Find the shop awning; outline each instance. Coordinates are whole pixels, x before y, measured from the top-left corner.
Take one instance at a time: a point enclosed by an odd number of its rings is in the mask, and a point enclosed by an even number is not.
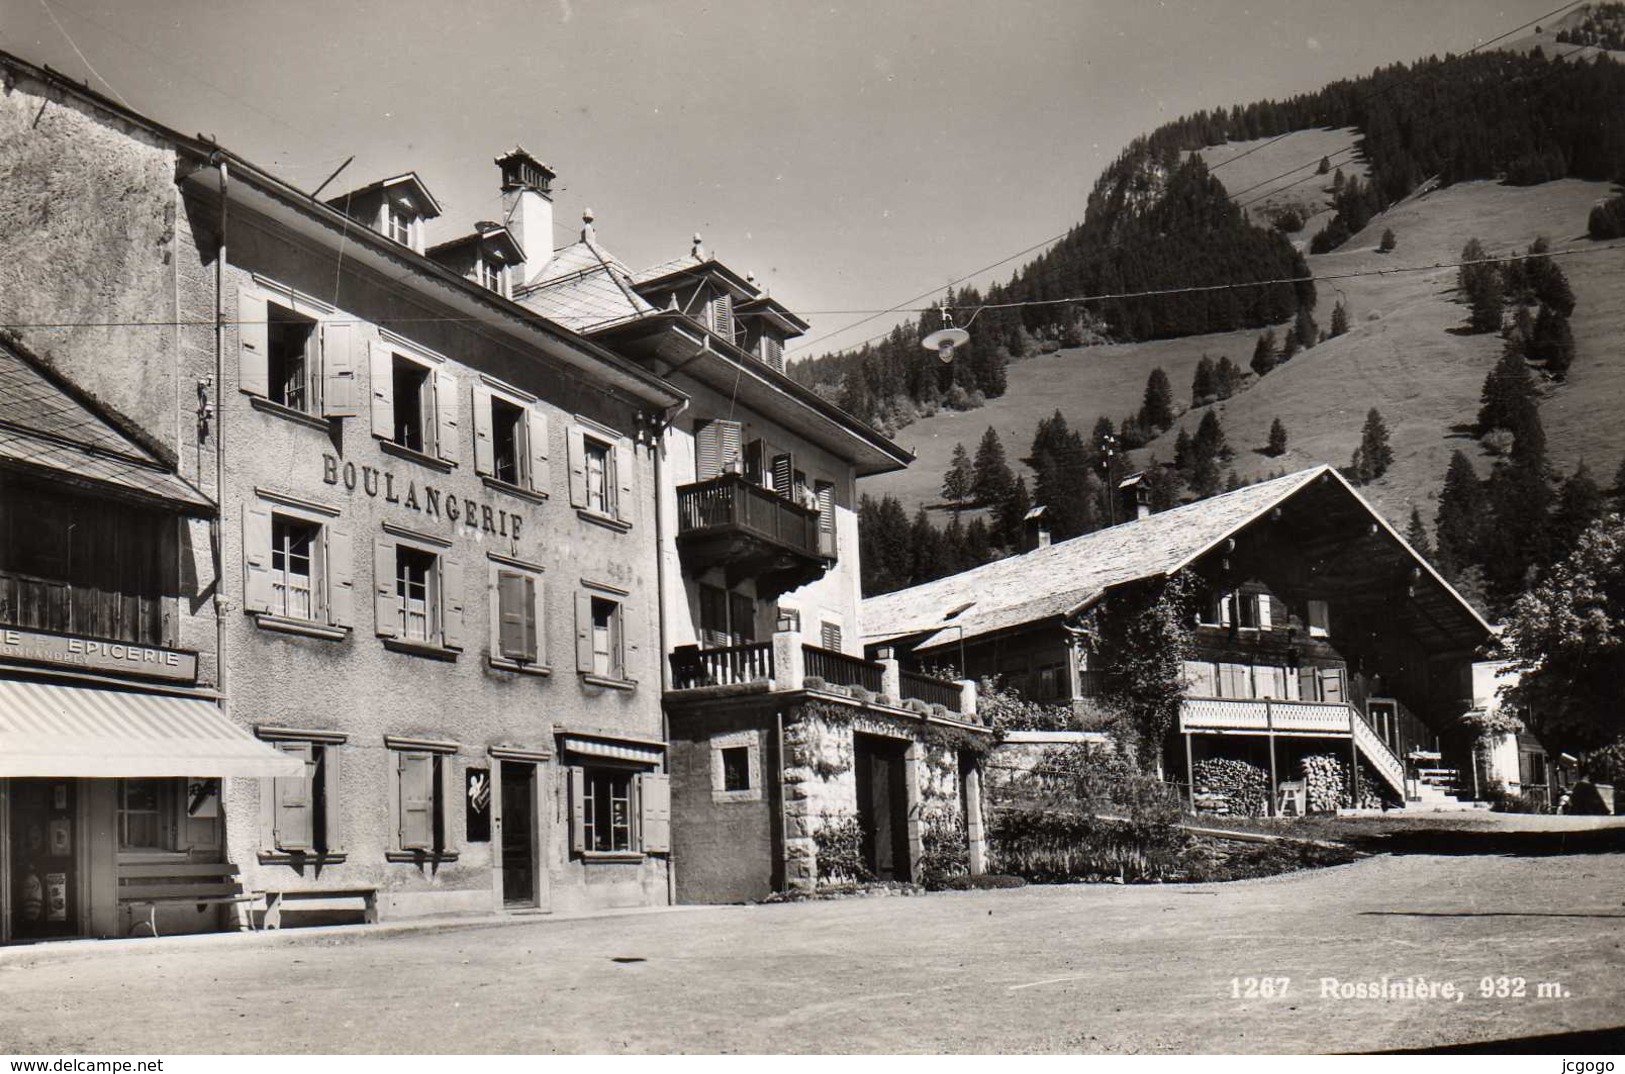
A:
[[[255,777],[302,776],[305,765],[300,758],[280,752],[229,721],[210,700],[22,681],[0,681],[0,777]]]

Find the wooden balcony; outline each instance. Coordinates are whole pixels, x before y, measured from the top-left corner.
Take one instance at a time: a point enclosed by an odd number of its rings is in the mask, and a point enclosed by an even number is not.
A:
[[[678,488],[678,548],[686,566],[696,571],[722,566],[731,585],[747,579],[756,580],[758,599],[769,599],[820,578],[834,559],[834,543],[821,537],[818,512],[795,503],[738,475],[729,474]]]
[[[1357,718],[1357,712],[1348,704],[1296,701],[1284,699],[1189,697],[1182,701],[1180,711],[1180,732],[1225,732],[1332,735],[1347,737],[1352,734],[1351,720]]]

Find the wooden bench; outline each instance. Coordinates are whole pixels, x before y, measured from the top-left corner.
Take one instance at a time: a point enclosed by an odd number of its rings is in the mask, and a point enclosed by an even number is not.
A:
[[[146,910],[145,920],[133,920],[130,931],[132,936],[141,923],[147,924],[153,936],[157,937],[156,916],[159,906],[193,904],[201,911],[205,906],[257,902],[261,896],[242,890],[237,865],[230,863],[207,863],[177,861],[125,863],[117,865],[118,899],[136,913],[139,907]]]
[[[365,924],[378,923],[377,898],[377,887],[361,886],[346,887],[323,889],[306,889],[282,891],[268,890],[256,892],[255,897],[265,899],[265,909],[262,926],[266,930],[281,929],[281,916],[284,900],[313,900],[359,898],[363,902]]]

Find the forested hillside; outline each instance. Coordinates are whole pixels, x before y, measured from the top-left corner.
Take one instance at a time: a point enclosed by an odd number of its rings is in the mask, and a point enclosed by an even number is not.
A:
[[[1007,375],[1010,397],[979,411],[930,419],[900,439],[923,453],[915,472],[868,482],[866,554],[877,554],[872,587],[908,584],[1016,546],[1023,503],[1044,503],[1063,536],[1107,523],[1100,436],[1114,433],[1120,468],[1145,468],[1159,506],[1318,461],[1343,466],[1396,523],[1430,543],[1440,510],[1435,498],[1458,449],[1473,475],[1482,516],[1538,519],[1508,544],[1514,525],[1490,525],[1447,565],[1490,606],[1502,605],[1561,544],[1563,503],[1571,515],[1609,489],[1625,438],[1614,414],[1625,399],[1625,377],[1608,360],[1608,342],[1625,330],[1625,257],[1605,250],[1601,256],[1556,261],[1575,302],[1536,295],[1520,269],[1488,271],[1494,296],[1468,294],[1454,270],[1351,278],[1322,293],[1320,307],[1272,317],[1273,333],[1242,331],[1136,344],[1065,348],[1013,366]],[[1300,98],[1181,119],[1133,145],[1123,159],[1165,160],[1212,138],[1200,175],[1217,186],[1210,168],[1247,153],[1248,159],[1215,174],[1241,193],[1231,201],[1311,248],[1307,267],[1319,276],[1526,253],[1537,240],[1568,247],[1614,236],[1624,215],[1606,185],[1625,168],[1625,68],[1609,57],[1563,62],[1531,49],[1398,66]],[[1487,376],[1511,352],[1529,373],[1521,388],[1544,425],[1512,459],[1517,438],[1477,413]],[[953,495],[949,447],[958,442],[971,479],[989,428],[996,429],[1012,475],[1003,502],[981,512],[982,492]],[[969,512],[947,529],[913,509],[948,502]],[[1039,340],[1057,307],[1028,307],[1021,327]],[[1100,207],[1112,186],[1108,172],[1090,202],[1100,221],[1117,215]],[[1325,137],[1320,124],[1356,127],[1360,143]],[[1013,280],[1036,283],[1055,251]],[[1149,219],[1152,206],[1136,203],[1130,217]],[[1079,482],[1093,507],[1077,510]],[[1106,331],[1134,322],[1119,312]],[[1320,158],[1300,159],[1311,140]],[[1607,19],[1585,32],[1606,33]],[[1067,420],[1057,439],[1054,416]]]

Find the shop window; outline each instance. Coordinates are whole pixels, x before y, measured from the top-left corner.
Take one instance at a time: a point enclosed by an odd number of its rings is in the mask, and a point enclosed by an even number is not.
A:
[[[258,734],[281,751],[304,761],[304,775],[261,780],[261,859],[285,855],[315,855],[329,857],[341,852],[337,820],[340,748],[346,737],[338,733],[260,728]]]
[[[119,850],[152,850],[169,848],[163,806],[166,795],[166,781],[157,779],[126,779],[120,781],[117,815]]]
[[[342,418],[358,414],[356,325],[350,320],[321,320],[335,311],[324,303],[291,292],[247,285],[239,291],[237,328],[239,338],[238,387],[243,393],[285,410],[315,417]]]
[[[747,791],[751,789],[749,748],[744,746],[723,748],[720,752],[723,774],[723,790],[731,792]]]
[[[458,424],[459,407],[456,378],[429,358],[406,353],[384,341],[374,342],[370,362],[372,435],[405,451],[455,465],[459,457]]]
[[[516,567],[493,565],[496,615],[494,662],[519,665],[537,665],[545,662],[541,636],[539,611],[542,606],[542,580],[536,572]]]
[[[447,790],[453,767],[454,744],[385,738],[391,753],[391,810],[394,829],[389,859],[415,861],[428,857],[445,860],[454,857],[448,838],[447,806],[451,796]]]
[[[661,853],[669,851],[670,797],[668,776],[613,765],[587,765],[571,768],[572,850],[585,856]]]
[[[344,629],[353,625],[353,546],[349,534],[337,525],[332,513],[313,503],[301,508],[288,503],[254,500],[244,504],[243,539],[245,574],[244,611],[256,616],[261,626],[329,637],[343,636],[324,627]]]
[[[393,529],[390,536],[375,541],[376,600],[375,604],[376,632],[383,637],[415,645],[457,650],[463,647],[464,581],[462,566],[445,555],[442,547],[430,544],[427,537],[403,539]]]

